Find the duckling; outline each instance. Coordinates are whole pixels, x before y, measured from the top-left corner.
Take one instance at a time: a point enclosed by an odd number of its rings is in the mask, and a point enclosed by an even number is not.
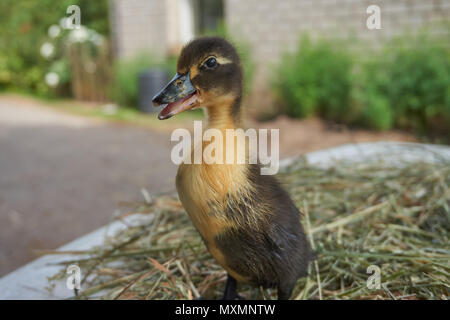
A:
[[[278,299],[289,299],[291,295],[297,279],[306,275],[308,265],[313,255],[300,222],[300,213],[293,201],[274,176],[260,174],[261,165],[257,164],[208,164],[204,161],[200,164],[183,163],[179,166],[176,179],[176,187],[181,202],[210,253],[227,272],[227,279],[223,299],[238,299],[237,283],[246,283],[267,288],[277,288]],[[192,108],[203,107],[207,114],[208,128],[214,128],[223,132],[228,129],[243,128],[242,109],[243,74],[240,59],[234,47],[227,40],[217,37],[202,37],[191,41],[182,50],[177,63],[177,72],[173,79],[153,99],[154,106],[165,105],[157,117],[161,120],[167,119],[179,113]],[[202,141],[200,147],[204,148],[209,142]],[[199,146],[195,145],[191,149],[193,154]]]

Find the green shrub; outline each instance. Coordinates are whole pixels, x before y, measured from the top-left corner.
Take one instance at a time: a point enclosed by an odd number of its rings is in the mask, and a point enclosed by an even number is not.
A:
[[[283,58],[279,70],[279,78],[275,85],[277,94],[287,113],[294,117],[307,117],[315,114],[323,117],[341,122],[348,122],[352,115],[350,98],[352,79],[352,60],[350,54],[333,43],[324,40],[314,43],[306,37],[302,37],[298,51],[293,54],[286,54]]]
[[[170,58],[162,61],[144,53],[142,53],[129,60],[119,60],[115,62],[114,69],[114,79],[111,91],[111,98],[117,103],[124,106],[137,106],[138,98],[138,77],[140,73],[146,70],[157,67],[166,70],[171,76],[175,73],[176,67],[174,58]]]
[[[449,132],[450,118],[450,60],[449,49],[440,44],[423,37],[412,38],[408,37],[401,42],[395,41],[379,54],[375,55],[370,62],[366,62],[362,67],[361,86],[358,98],[361,105],[361,116],[358,123],[376,129],[389,129],[393,127],[411,130],[418,133],[435,132]]]
[[[358,114],[353,123],[376,130],[388,130],[392,128],[394,123],[394,115],[388,98],[389,78],[388,71],[383,64],[385,60],[381,60],[376,56],[367,61],[363,61],[359,71],[354,78],[353,89],[353,103],[357,106]]]
[[[404,47],[399,47],[393,52],[392,56],[387,62],[387,67],[389,71],[389,78],[390,84],[388,88],[388,97],[396,116],[396,125],[401,128],[406,128],[420,131],[431,130],[435,119],[442,117],[448,119],[450,123],[450,57],[448,48],[438,45],[421,41],[420,43],[416,43],[412,46]]]
[[[365,106],[362,112],[361,117],[364,124],[368,127],[372,129],[379,130],[387,130],[392,128],[393,123],[394,119],[394,115],[387,99],[382,95],[374,93],[366,95],[367,99],[364,105]]]
[[[278,79],[275,85],[275,92],[288,115],[301,118],[316,115],[331,121],[366,127],[377,130],[387,130],[393,128],[408,129],[420,134],[450,136],[450,49],[444,42],[422,35],[413,37],[404,36],[394,40],[381,51],[374,52],[364,51],[359,55],[351,54],[348,47],[341,44],[337,46],[328,41],[311,42],[308,38],[303,38],[297,51],[293,54],[284,56],[278,70]]]
[[[108,0],[60,0],[56,1],[52,0],[0,0],[0,7],[0,89],[16,89],[28,91],[35,94],[44,95],[50,94],[50,90],[43,80],[51,63],[40,55],[40,47],[48,38],[48,28],[52,25],[58,25],[61,19],[68,16],[66,12],[67,7],[73,4],[79,5],[81,9],[81,23],[87,27],[98,28],[101,33],[108,34]]]

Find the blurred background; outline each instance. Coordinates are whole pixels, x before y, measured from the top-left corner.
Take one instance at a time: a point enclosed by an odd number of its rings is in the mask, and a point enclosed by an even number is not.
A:
[[[179,127],[192,128],[192,119],[201,119],[202,113],[195,111],[181,114],[169,121],[159,122],[150,101],[152,96],[174,73],[176,60],[182,46],[192,38],[203,35],[217,35],[227,37],[236,45],[241,55],[246,78],[245,101],[250,127],[280,128],[280,149],[282,158],[346,143],[395,140],[446,144],[450,143],[450,0],[248,0],[244,1],[230,0],[1,0],[0,9],[0,277],[35,257],[40,250],[54,248],[103,225],[112,219],[117,203],[138,200],[148,194],[174,190],[175,165],[170,162],[170,131]],[[369,29],[366,22],[373,12],[366,12],[370,5],[379,5],[381,29]],[[67,10],[70,5],[79,5],[81,16],[79,28],[72,28]]]

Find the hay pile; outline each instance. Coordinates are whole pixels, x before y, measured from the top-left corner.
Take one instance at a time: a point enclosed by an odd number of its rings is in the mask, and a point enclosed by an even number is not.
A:
[[[296,161],[279,176],[303,213],[302,222],[317,253],[317,261],[311,265],[309,278],[299,280],[293,294],[294,299],[445,299],[449,297],[450,277],[450,242],[450,163],[443,162],[435,164],[414,163],[398,168],[379,163],[367,165],[352,165],[341,163],[329,169],[310,166],[301,161]],[[190,299],[200,296],[212,298],[221,297],[227,275],[208,253],[175,195],[161,195],[143,204],[126,205],[119,218],[136,213],[152,216],[147,222],[130,226],[104,241],[103,245],[88,251],[74,252],[78,258],[61,263],[61,272],[53,277],[50,281],[66,279],[65,266],[75,263],[83,270],[82,289],[74,298],[129,299]],[[270,299],[276,297],[276,290],[264,290],[241,285],[239,292],[248,299]],[[367,278],[373,274],[366,270],[372,265],[379,266],[381,273],[381,288],[368,289]]]

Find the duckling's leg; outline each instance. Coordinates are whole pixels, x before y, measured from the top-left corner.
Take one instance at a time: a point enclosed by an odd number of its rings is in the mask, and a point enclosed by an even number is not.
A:
[[[242,298],[237,292],[237,282],[229,273],[228,276],[226,286],[224,291],[223,300],[237,300],[235,299],[243,300],[243,296]]]
[[[294,287],[296,283],[296,281],[282,281],[278,286],[278,300],[289,300],[289,297],[290,299]]]

